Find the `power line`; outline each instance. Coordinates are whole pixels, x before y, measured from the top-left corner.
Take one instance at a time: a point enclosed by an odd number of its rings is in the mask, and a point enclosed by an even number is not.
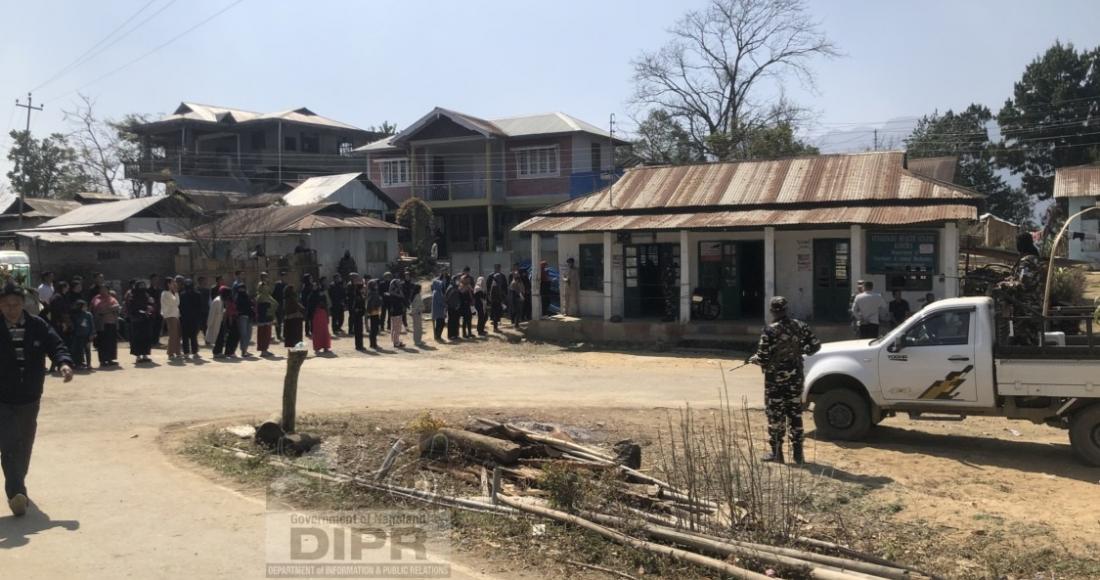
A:
[[[235,1],[218,11],[214,13],[145,53],[115,69],[114,69],[71,91],[48,100],[47,103],[55,101],[68,96],[116,74],[148,57],[178,40],[184,36],[202,26],[241,3],[245,0],[235,0]]]
[[[150,0],[109,33],[52,76],[33,88],[32,92],[41,88],[93,58],[112,46],[120,40],[139,28],[173,3],[173,0],[149,17],[144,20],[136,26],[117,38],[113,42],[94,54],[92,53],[143,12],[158,0]]]

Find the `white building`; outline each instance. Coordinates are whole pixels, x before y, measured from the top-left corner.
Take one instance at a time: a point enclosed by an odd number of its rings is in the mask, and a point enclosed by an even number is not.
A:
[[[1063,199],[1067,205],[1067,216],[1071,216],[1087,208],[1095,206],[1100,199],[1100,164],[1094,164],[1060,168],[1055,171],[1054,198],[1061,203]],[[1084,235],[1069,236],[1068,255],[1069,259],[1100,263],[1100,212],[1093,212],[1071,222],[1068,232]]]
[[[929,291],[941,298],[958,295],[959,224],[976,219],[981,196],[969,190],[910,171],[901,151],[848,155],[826,155],[782,160],[634,168],[611,187],[544,209],[514,229],[531,234],[532,263],[539,262],[543,236],[556,235],[559,266],[574,257],[580,272],[580,311],[583,317],[654,319],[665,315],[664,281],[671,267],[678,285],[678,321],[690,322],[690,298],[694,288],[710,289],[719,298],[722,320],[763,320],[767,303],[774,295],[787,296],[794,316],[821,322],[847,322],[849,299],[858,279],[873,280],[878,291],[901,290],[915,310]],[[533,312],[539,312],[540,297],[535,296]]]
[[[397,204],[362,173],[346,173],[342,174],[311,177],[283,196],[287,205],[305,205],[323,203],[338,203],[345,207],[367,213],[381,218],[397,210]]]

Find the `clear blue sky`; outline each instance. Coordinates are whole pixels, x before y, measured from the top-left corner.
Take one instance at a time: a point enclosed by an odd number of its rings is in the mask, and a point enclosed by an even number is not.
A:
[[[704,6],[705,0],[601,0],[428,2],[424,1],[313,1],[245,0],[227,12],[120,73],[80,89],[97,100],[99,114],[113,118],[129,112],[165,113],[185,99],[264,112],[306,105],[318,113],[363,127],[388,120],[404,127],[438,104],[488,118],[560,110],[605,127],[610,112],[628,129],[632,58],[665,42],[665,29],[687,10]],[[904,2],[817,0],[810,7],[845,57],[816,62],[816,92],[793,86],[788,94],[819,114],[812,135],[860,123],[870,125],[981,101],[996,110],[1010,93],[1024,66],[1056,39],[1091,48],[1100,44],[1100,1],[944,1]],[[22,128],[25,112],[12,105],[115,28],[149,0],[112,0],[108,2],[0,0],[4,24],[0,47],[0,129]],[[141,55],[229,4],[233,0],[177,0],[152,20],[96,58],[36,91],[34,99],[46,101],[46,110],[33,116],[32,129],[36,134],[66,129],[60,110],[73,107],[74,90]],[[135,23],[172,0],[156,0]],[[0,150],[6,155],[9,139],[0,138]],[[3,158],[0,175],[9,169]]]

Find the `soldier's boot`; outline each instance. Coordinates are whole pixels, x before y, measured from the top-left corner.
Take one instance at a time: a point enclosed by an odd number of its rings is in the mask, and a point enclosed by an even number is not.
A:
[[[782,447],[783,447],[782,442],[771,442],[771,452],[766,455],[762,458],[762,462],[769,462],[783,464],[785,461]]]
[[[801,465],[805,464],[805,460],[803,450],[803,445],[801,441],[792,443],[792,460],[794,464]]]

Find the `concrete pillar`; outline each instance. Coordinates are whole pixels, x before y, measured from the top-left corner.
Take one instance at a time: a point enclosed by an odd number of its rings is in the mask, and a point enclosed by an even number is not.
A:
[[[850,282],[851,294],[857,294],[856,286],[859,279],[863,278],[864,274],[863,269],[865,261],[862,226],[853,224],[850,228],[850,251],[849,260]]]
[[[690,322],[691,293],[690,282],[691,259],[689,239],[689,232],[686,230],[680,230],[680,297],[679,322],[686,323]]]
[[[959,242],[958,227],[956,223],[951,222],[944,225],[940,253],[940,268],[944,278],[944,298],[950,298],[959,297],[959,279],[958,268]]]
[[[612,317],[612,288],[613,236],[612,232],[603,232],[603,313],[605,321],[609,321]]]
[[[776,294],[775,275],[775,227],[766,227],[764,230],[764,299],[765,309],[769,306],[772,299]]]
[[[537,320],[541,319],[542,301],[540,286],[541,269],[539,265],[541,260],[541,237],[539,233],[531,233],[531,278],[532,320]]]

